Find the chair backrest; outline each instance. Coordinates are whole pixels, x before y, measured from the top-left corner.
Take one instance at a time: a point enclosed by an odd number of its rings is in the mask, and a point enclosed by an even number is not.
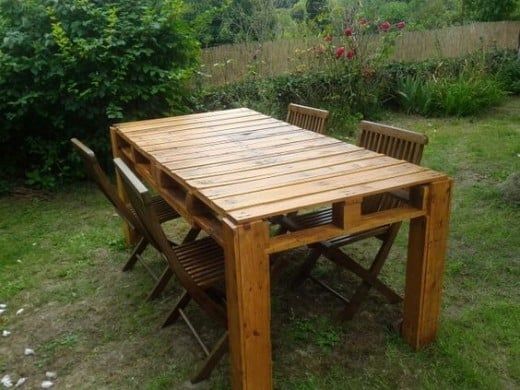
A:
[[[220,311],[219,315],[222,317],[221,308],[217,306],[197,284],[186,270],[178,258],[160,223],[159,217],[154,210],[152,200],[152,196],[149,190],[120,158],[115,158],[114,162],[116,169],[122,180],[123,185],[130,201],[145,229],[152,239],[157,245],[157,249],[164,255],[173,271],[181,284],[188,292],[193,299],[203,306],[210,310]]]
[[[414,164],[420,164],[422,157],[424,146],[428,143],[428,139],[425,135],[411,131],[391,126],[373,122],[365,121],[360,122],[360,135],[358,141],[358,146],[398,159],[407,161]],[[400,206],[403,203],[395,197],[384,194],[367,197],[363,203],[363,212],[367,213],[395,208]]]
[[[288,112],[286,122],[302,128],[322,134],[324,133],[326,121],[329,115],[328,111],[291,103],[288,105]]]
[[[361,121],[360,126],[361,131],[358,141],[358,145],[367,149],[416,164],[420,164],[424,147],[428,143],[428,139],[425,135],[411,131],[391,126],[373,122],[365,121]]]
[[[72,138],[71,141],[75,148],[78,152],[84,162],[85,168],[90,179],[93,180],[101,191],[112,204],[120,216],[133,227],[139,229],[139,223],[134,215],[117,193],[117,190],[101,167],[93,151],[83,143],[76,138]]]

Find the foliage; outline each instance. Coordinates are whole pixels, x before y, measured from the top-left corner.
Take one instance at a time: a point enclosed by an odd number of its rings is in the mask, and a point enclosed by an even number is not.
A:
[[[496,105],[504,98],[505,93],[501,84],[491,76],[471,73],[462,75],[456,78],[436,79],[423,80],[418,78],[406,77],[398,86],[401,106],[408,112],[418,113],[422,115],[465,116],[477,114],[483,110]]]
[[[518,0],[463,0],[464,11],[472,20],[481,21],[493,21],[506,20],[510,18],[518,7]]]
[[[185,106],[183,91],[185,83],[196,63],[197,44],[182,18],[182,4],[181,0],[147,1],[125,0],[98,1],[74,0],[59,2],[48,0],[0,0],[0,90],[1,136],[0,159],[3,170],[2,175],[10,177],[26,175],[28,184],[46,187],[56,187],[64,179],[76,176],[80,171],[77,159],[72,153],[68,139],[73,136],[85,139],[99,151],[106,152],[108,147],[108,124],[126,118],[159,115],[169,111],[183,110]]]
[[[502,83],[507,91],[513,94],[520,95],[520,57],[517,55],[508,55],[506,51],[505,52],[497,53],[492,57],[492,73],[496,73],[499,79]]]
[[[185,16],[186,20],[190,22],[197,38],[203,47],[207,47],[221,44],[230,43],[234,41],[230,31],[224,27],[226,23],[226,17],[232,4],[231,0],[186,0],[186,11]]]

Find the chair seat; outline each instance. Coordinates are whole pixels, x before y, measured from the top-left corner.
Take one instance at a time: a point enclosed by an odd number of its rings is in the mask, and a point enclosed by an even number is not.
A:
[[[163,223],[170,220],[180,217],[180,215],[171,207],[167,203],[160,195],[156,195],[152,197],[152,207],[156,214],[158,218],[160,223]],[[131,205],[128,205],[128,207],[134,216],[138,219],[137,213]]]
[[[152,206],[156,213],[161,223],[173,219],[178,218],[179,214],[170,206],[167,203],[161,196],[157,195],[152,197]]]
[[[178,246],[173,248],[180,262],[186,271],[200,287],[208,287],[213,285],[220,281],[224,280],[224,253],[221,247],[210,237],[206,237],[189,243]]]
[[[332,208],[327,208],[325,209],[319,210],[299,215],[285,217],[285,221],[289,222],[288,224],[291,229],[296,228],[296,230],[300,230],[314,227],[327,224],[331,224],[333,221],[332,212]],[[350,243],[370,237],[379,236],[384,234],[389,230],[389,225],[384,225],[386,226],[379,227],[350,235],[344,235],[321,243],[328,247],[341,247]]]

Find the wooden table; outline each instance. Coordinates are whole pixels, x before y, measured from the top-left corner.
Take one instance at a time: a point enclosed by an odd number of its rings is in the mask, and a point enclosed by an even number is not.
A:
[[[403,220],[411,220],[410,228],[402,332],[404,338],[415,350],[433,341],[437,331],[448,226],[450,198],[452,182],[446,175],[296,127],[246,108],[118,124],[110,128],[114,156],[121,157],[173,207],[188,221],[201,227],[225,248],[229,329],[233,389],[268,389],[272,387],[271,363],[269,254]],[[320,205],[333,205],[333,223],[277,236],[270,234],[269,217]],[[360,204],[364,197],[401,188],[409,193],[410,203],[405,207],[362,216]]]

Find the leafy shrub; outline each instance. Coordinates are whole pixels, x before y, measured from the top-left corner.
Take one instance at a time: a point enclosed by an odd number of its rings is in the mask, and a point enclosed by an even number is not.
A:
[[[520,57],[517,56],[512,58],[507,58],[501,65],[499,69],[497,74],[498,78],[502,83],[508,92],[516,95],[520,95]]]
[[[466,12],[471,19],[479,21],[493,21],[506,20],[510,18],[517,7],[518,7],[517,0],[462,0]]]
[[[70,136],[76,136],[85,139],[99,151],[107,152],[109,146],[108,135],[108,123],[130,118],[159,115],[171,110],[179,111],[185,109],[184,84],[196,62],[198,46],[182,18],[182,2],[178,0],[113,0],[101,1],[74,0],[64,1],[42,0],[0,0],[0,103],[1,127],[0,164],[6,168],[2,173],[11,177],[25,174],[28,184],[52,187],[82,171],[68,143]]]

